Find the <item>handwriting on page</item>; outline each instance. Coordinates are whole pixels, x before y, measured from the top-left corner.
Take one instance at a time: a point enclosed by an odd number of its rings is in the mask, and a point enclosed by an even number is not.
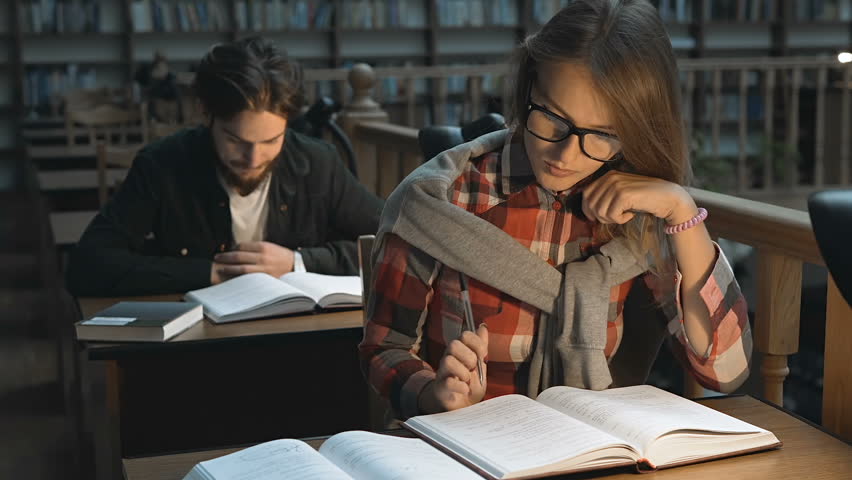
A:
[[[683,429],[704,430],[718,432],[756,432],[755,427],[736,419],[667,392],[640,385],[598,392],[565,387],[553,387],[538,397],[538,401],[614,434],[646,449],[651,442],[663,434],[675,430]]]
[[[307,444],[297,440],[279,440],[255,446],[234,454],[202,463],[211,475],[216,478],[226,478],[230,480],[275,480],[285,478],[297,478],[307,480],[347,480],[351,478],[323,457]]]
[[[507,395],[457,411],[418,418],[426,425],[453,440],[468,451],[476,450],[481,458],[504,471],[515,471],[556,462],[565,458],[613,444],[623,445],[623,441],[525,397],[517,395]]]
[[[323,455],[357,480],[373,480],[379,478],[386,480],[481,480],[481,476],[419,439],[403,438],[358,431],[351,431],[336,435],[324,443],[320,450]]]

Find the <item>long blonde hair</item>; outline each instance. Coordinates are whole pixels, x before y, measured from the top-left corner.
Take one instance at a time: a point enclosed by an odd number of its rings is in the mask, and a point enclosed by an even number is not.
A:
[[[647,0],[574,0],[548,21],[538,32],[527,37],[516,49],[512,58],[514,84],[508,113],[510,124],[521,125],[525,124],[529,89],[541,64],[570,62],[584,65],[591,73],[599,93],[609,109],[615,131],[622,143],[623,159],[618,162],[618,170],[661,179],[686,186],[691,178],[685,130],[683,124],[677,67],[671,44],[657,10]],[[653,272],[660,274],[672,268],[670,247],[665,239],[664,221],[649,214],[640,214],[624,225],[601,225],[599,233],[605,238],[626,237],[640,252],[650,252],[653,257]]]

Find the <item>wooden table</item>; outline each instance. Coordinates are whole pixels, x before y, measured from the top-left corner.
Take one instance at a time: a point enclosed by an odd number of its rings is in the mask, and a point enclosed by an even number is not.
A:
[[[112,467],[102,466],[100,470],[115,470],[123,456],[258,442],[283,436],[300,438],[335,433],[344,430],[369,428],[368,389],[359,369],[357,346],[362,336],[362,313],[359,309],[329,313],[293,316],[216,325],[206,319],[167,342],[153,343],[118,343],[82,342],[84,358],[91,371],[102,371],[102,388],[95,386],[86,406],[95,437],[97,464],[110,463]],[[149,297],[80,299],[82,314],[88,316],[120,300],[174,301],[179,295]]]
[[[617,469],[556,477],[575,480],[591,478],[622,479],[646,479],[655,478],[701,480],[736,479],[765,480],[781,480],[806,478],[810,480],[849,478],[852,473],[852,446],[822,431],[818,427],[798,418],[783,410],[748,396],[733,396],[700,400],[703,404],[772,431],[785,445],[780,449],[664,470],[640,476],[631,469]],[[179,480],[198,462],[234,452],[238,448],[232,448],[138,458],[127,458],[122,461],[126,480]],[[321,444],[322,439],[309,442],[316,448]]]

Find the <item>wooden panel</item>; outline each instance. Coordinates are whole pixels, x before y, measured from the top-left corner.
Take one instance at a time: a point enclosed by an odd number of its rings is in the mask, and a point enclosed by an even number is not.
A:
[[[400,175],[400,155],[397,151],[386,148],[381,144],[376,147],[377,155],[378,189],[377,194],[383,198],[387,198],[401,180]]]
[[[852,359],[852,310],[840,293],[832,277],[829,274],[827,297],[824,380],[823,379],[823,426],[848,441],[852,441]]]

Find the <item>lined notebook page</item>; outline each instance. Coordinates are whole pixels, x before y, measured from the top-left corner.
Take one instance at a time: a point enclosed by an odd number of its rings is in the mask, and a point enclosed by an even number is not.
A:
[[[359,276],[338,276],[318,274],[309,272],[293,272],[280,277],[281,281],[297,288],[309,294],[316,303],[320,303],[320,300],[326,297],[337,294],[343,294],[354,297],[346,300],[352,303],[360,303],[362,294],[362,284]]]
[[[412,480],[436,480],[440,479],[455,480],[482,480],[481,476],[420,439],[404,438],[361,431],[351,431],[338,434],[323,443],[320,452],[356,480],[373,480],[386,478]]]
[[[405,424],[432,437],[440,437],[440,442],[464,457],[470,459],[489,474],[499,478],[505,473],[529,469],[550,464],[611,445],[624,445],[624,441],[521,395],[506,395],[455,411],[411,418]]]
[[[189,292],[186,297],[203,304],[205,309],[219,316],[227,315],[264,306],[284,298],[289,298],[299,296],[303,298],[306,294],[266,273],[252,273],[239,276],[217,285]]]
[[[302,441],[290,439],[282,439],[261,444],[216,459],[201,462],[183,480],[225,479],[236,480],[277,480],[287,478],[297,478],[305,480],[350,480],[349,476],[323,457],[314,449]]]

